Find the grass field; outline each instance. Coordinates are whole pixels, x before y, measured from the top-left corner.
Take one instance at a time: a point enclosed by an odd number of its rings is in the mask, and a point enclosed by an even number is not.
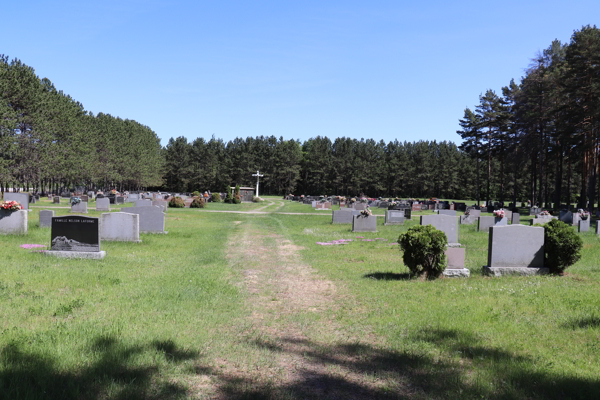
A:
[[[22,244],[49,244],[50,230],[37,227],[40,207],[29,213],[28,236],[0,236],[0,399],[200,399],[204,398],[275,399],[596,399],[600,397],[600,240],[591,232],[582,234],[584,249],[582,259],[562,276],[488,278],[479,272],[487,260],[487,233],[475,232],[475,226],[460,226],[460,242],[466,247],[471,279],[410,280],[396,242],[399,234],[419,222],[416,218],[402,226],[383,226],[383,218],[378,218],[378,233],[352,234],[348,225],[331,225],[331,215],[286,215],[279,212],[317,213],[309,206],[267,197],[268,202],[237,205],[209,204],[206,210],[259,210],[270,214],[213,213],[190,209],[170,209],[166,220],[167,235],[142,234],[142,244],[102,242],[107,257],[103,261],[55,259],[18,247]],[[322,246],[315,244],[341,238],[354,239],[346,245]],[[56,209],[57,215],[67,215],[67,209]]]

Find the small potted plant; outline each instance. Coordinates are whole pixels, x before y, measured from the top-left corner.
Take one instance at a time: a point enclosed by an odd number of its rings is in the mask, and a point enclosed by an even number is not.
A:
[[[586,211],[582,209],[579,209],[578,211],[580,219],[584,221],[588,219],[590,215],[589,212]]]
[[[498,209],[500,210],[496,210],[493,212],[495,219],[496,217],[496,222],[500,221],[501,220],[505,217],[505,213],[503,209]]]

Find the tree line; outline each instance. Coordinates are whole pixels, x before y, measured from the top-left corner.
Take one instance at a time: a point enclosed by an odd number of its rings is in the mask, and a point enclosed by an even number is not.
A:
[[[48,78],[39,79],[34,70],[17,59],[9,60],[8,56],[0,55],[0,184],[3,192],[9,187],[21,187],[32,188],[36,191],[50,191],[57,192],[62,188],[70,188],[76,186],[129,189],[161,185],[164,160],[159,138],[150,128],[133,120],[124,119],[101,113],[96,115],[85,110],[82,104],[56,88]]]
[[[460,147],[475,161],[476,181],[474,197],[478,199],[528,199],[535,203],[556,207],[575,202],[582,208],[592,208],[600,193],[598,182],[600,145],[600,30],[593,26],[585,26],[574,32],[568,45],[556,40],[547,48],[535,56],[518,85],[513,79],[502,90],[502,94],[498,95],[491,89],[479,96],[479,103],[474,109],[466,108],[458,132],[464,141]]]

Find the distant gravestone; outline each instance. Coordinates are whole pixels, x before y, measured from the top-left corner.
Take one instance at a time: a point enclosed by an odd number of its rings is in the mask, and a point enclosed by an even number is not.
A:
[[[590,218],[588,217],[587,219],[583,220],[584,219],[579,219],[578,224],[578,232],[588,232],[589,230],[590,222]]]
[[[139,223],[140,215],[122,212],[118,212],[114,213],[105,213],[101,215],[101,240],[117,241],[140,242],[140,230]]]
[[[478,219],[478,231],[483,232],[488,232],[490,227],[495,226],[504,226],[508,224],[508,220],[506,216],[502,218],[491,216],[480,216]]]
[[[444,215],[435,215],[425,215],[421,216],[420,221],[420,225],[431,225],[435,228],[444,232],[448,240],[448,245],[455,245],[459,243],[459,234],[458,219],[455,217]]]
[[[100,259],[104,258],[105,252],[100,250],[99,219],[85,216],[75,215],[71,216],[53,217],[51,228],[51,250],[44,253],[46,254],[70,258],[85,258]]]
[[[85,202],[81,202],[72,205],[71,208],[71,212],[88,214],[86,213],[88,213],[87,205],[89,204]]]
[[[153,206],[158,206],[162,208],[163,210],[163,212],[167,213],[168,211],[168,201],[164,200],[153,200],[152,203]]]
[[[14,211],[0,209],[0,234],[6,235],[10,235],[14,234],[19,235],[23,235],[28,233],[28,211],[23,209]]]
[[[86,202],[87,203],[89,199],[90,198],[86,195],[81,195],[80,198],[82,202]]]
[[[471,209],[470,211],[469,209],[469,214],[461,215],[460,218],[460,224],[467,224],[465,225],[472,224],[476,222],[477,222],[481,212],[482,211],[478,210]]]
[[[346,209],[344,210],[336,210],[332,211],[332,223],[335,224],[352,224],[353,220],[353,216],[361,214],[359,213],[361,212],[354,210],[350,209]]]
[[[554,217],[550,215],[547,216],[537,215],[532,219],[530,221],[530,225],[540,224],[542,225],[547,223],[554,219],[559,219],[556,217]]]
[[[140,232],[153,233],[168,233],[164,231],[165,223],[165,213],[162,212],[160,207],[156,206],[152,206],[150,207],[133,207],[127,208],[127,213],[139,214],[139,226]]]
[[[538,207],[531,207],[530,210],[530,215],[536,215],[542,212],[542,209]]]
[[[548,269],[544,267],[544,228],[540,227],[529,227],[522,225],[512,225],[510,226],[495,226],[490,228],[488,243],[488,265],[483,268],[483,274],[498,276],[510,274],[530,275],[535,274],[543,274],[548,273]]]
[[[563,222],[567,223],[568,225],[572,225],[573,223],[573,214],[571,211],[565,210],[561,210],[560,213],[559,219]]]
[[[54,217],[54,211],[52,210],[41,210],[40,213],[39,219],[39,223],[40,227],[46,227],[50,228],[51,226],[52,221],[52,217]]]
[[[445,254],[447,258],[448,264],[446,268],[443,272],[443,275],[447,277],[470,277],[470,270],[465,267],[465,248],[457,247],[447,247]]]
[[[421,209],[421,205],[417,203],[413,203],[411,206],[411,210],[414,211],[420,211]]]
[[[578,226],[581,219],[580,214],[577,212],[576,212],[572,214],[573,219],[572,224],[572,226]]]
[[[600,221],[596,221],[596,235],[600,235]]]
[[[353,208],[360,211],[366,209],[367,205],[367,204],[360,202],[356,202],[353,204]]]
[[[455,216],[457,215],[455,210],[439,209],[439,211],[438,211],[440,215],[445,215],[457,217]]]
[[[404,211],[404,218],[410,220],[412,217],[412,209],[410,208],[405,208]]]
[[[317,201],[312,201],[311,204],[312,208],[316,208]]]
[[[110,211],[110,202],[108,198],[97,198],[96,203],[96,211]]]
[[[516,224],[520,224],[520,214],[513,211],[512,216],[511,224],[516,225]]]
[[[385,220],[384,225],[403,225],[404,223],[404,210],[388,210],[386,211],[385,212]]]
[[[132,193],[127,196],[127,202],[134,202],[139,199],[139,195],[134,193]]]
[[[124,204],[125,202],[125,198],[122,196],[116,196],[115,199],[115,204]]]
[[[24,210],[28,210],[29,208],[29,194],[27,193],[21,193],[5,192],[4,195],[4,201],[15,201],[21,204],[22,205]]]
[[[372,215],[367,217],[360,215],[353,216],[352,228],[352,232],[376,232],[376,216]]]
[[[145,206],[151,207],[152,205],[152,200],[146,199],[142,199],[140,200],[136,200],[135,203],[135,207],[147,207]]]
[[[53,199],[53,204],[60,204],[60,197],[58,196],[54,196]]]

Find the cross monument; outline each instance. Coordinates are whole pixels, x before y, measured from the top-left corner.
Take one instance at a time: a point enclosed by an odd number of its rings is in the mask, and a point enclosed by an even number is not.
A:
[[[257,173],[252,175],[257,177],[256,192],[256,197],[259,197],[259,181],[260,177],[264,176],[265,175],[261,175],[257,169]]]

